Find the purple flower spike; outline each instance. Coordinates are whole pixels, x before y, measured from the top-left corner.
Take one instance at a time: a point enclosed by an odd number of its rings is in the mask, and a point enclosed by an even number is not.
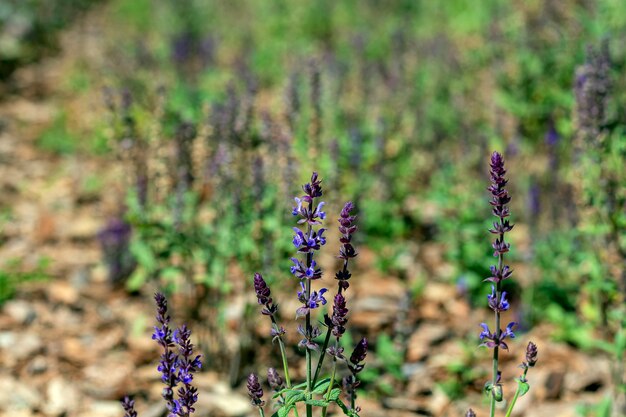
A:
[[[465,417],[476,417],[476,415],[474,411],[470,408],[466,413]]]
[[[254,273],[254,286],[259,305],[263,305],[266,307],[262,310],[262,314],[265,315],[271,316],[278,311],[278,306],[272,303],[271,292],[269,287],[262,277],[260,273]]]
[[[322,195],[321,181],[318,177],[317,172],[313,172],[311,178],[311,182],[302,186],[303,190],[309,199],[312,199],[316,197],[321,197]]]
[[[302,218],[297,222],[301,224],[306,223],[311,226],[321,224],[321,220],[325,219],[326,213],[322,211],[322,209],[325,203],[320,201],[314,209],[312,204],[314,199],[322,196],[321,182],[318,178],[317,172],[313,172],[310,182],[302,186],[305,195],[300,198],[296,197],[295,199],[296,205],[292,208],[292,213],[294,216],[298,215]]]
[[[331,318],[331,322],[333,327],[332,332],[334,336],[339,338],[344,334],[345,330],[345,326],[347,322],[347,314],[349,310],[346,307],[346,302],[344,297],[341,293],[337,293],[334,298],[333,314]]]
[[[339,231],[341,233],[340,242],[342,244],[338,257],[344,261],[344,267],[335,274],[335,278],[339,281],[340,292],[347,289],[350,286],[348,280],[350,279],[351,275],[347,268],[349,259],[356,257],[358,255],[351,243],[353,233],[357,231],[357,227],[354,223],[356,219],[356,216],[350,214],[354,208],[354,206],[352,202],[347,202],[340,213],[339,224],[340,222]]]
[[[536,364],[538,356],[538,350],[536,345],[535,345],[532,341],[528,343],[526,351],[526,362],[523,364],[527,367],[532,367]]]
[[[272,298],[270,297],[271,293],[270,288],[268,287],[261,274],[255,272],[254,277],[254,286],[256,294],[258,299],[258,303],[261,305],[265,305],[272,302]]]
[[[252,404],[257,407],[261,407],[266,403],[262,399],[264,393],[259,382],[257,375],[253,373],[254,374],[250,374],[247,380],[247,386],[248,394],[251,399]]]
[[[190,340],[191,331],[184,325],[172,332],[169,326],[170,317],[167,313],[167,300],[163,294],[158,293],[154,296],[157,306],[157,321],[162,325],[156,327],[152,338],[158,342],[164,349],[157,370],[162,374],[161,378],[165,386],[161,394],[167,403],[167,407],[171,416],[187,417],[196,410],[192,407],[197,401],[197,389],[190,385],[193,379],[193,374],[201,368],[201,355],[193,356],[193,345]],[[183,385],[176,391],[178,398],[174,400],[174,389],[179,383]],[[178,354],[171,350],[174,344],[178,345]]]
[[[154,297],[157,307],[157,314],[156,318],[160,326],[155,326],[155,330],[151,338],[157,341],[164,349],[159,362],[157,369],[162,375],[161,378],[165,386],[162,392],[162,396],[166,401],[168,409],[172,410],[175,406],[174,395],[174,389],[177,385],[178,381],[176,374],[177,360],[177,356],[170,348],[174,346],[172,335],[172,331],[169,327],[170,316],[167,313],[167,301],[165,297],[162,293],[156,293]]]

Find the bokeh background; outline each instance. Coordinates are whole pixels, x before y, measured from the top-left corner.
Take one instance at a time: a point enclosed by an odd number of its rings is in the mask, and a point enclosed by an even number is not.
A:
[[[297,283],[290,274],[293,199],[315,169],[323,180],[329,241],[318,258],[325,273],[321,284],[333,289],[339,243],[335,220],[345,201],[355,201],[359,228],[354,240],[358,251],[348,296],[349,320],[346,347],[365,335],[371,343],[359,396],[363,416],[460,416],[470,406],[484,416],[489,405],[480,391],[490,375],[490,352],[478,346],[479,323],[492,317],[486,305],[491,249],[488,162],[493,149],[505,154],[514,227],[508,260],[515,273],[504,285],[513,306],[504,319],[520,323],[518,335],[502,358],[505,396],[512,396],[527,340],[539,345],[539,363],[529,374],[530,392],[520,400],[514,416],[625,416],[626,100],[626,4],[622,0],[432,1],[406,0],[274,1],[252,0],[1,0],[0,17],[0,414],[14,416],[122,416],[119,398],[134,394],[141,416],[164,416],[157,363],[160,350],[150,338],[154,323],[153,292],[167,291],[175,323],[187,322],[205,359],[205,370],[195,378],[200,391],[197,415],[230,416],[256,415],[245,394],[245,377],[280,363],[254,295],[251,274],[262,271],[281,307],[294,375],[302,379],[304,353],[298,350],[295,316]]]

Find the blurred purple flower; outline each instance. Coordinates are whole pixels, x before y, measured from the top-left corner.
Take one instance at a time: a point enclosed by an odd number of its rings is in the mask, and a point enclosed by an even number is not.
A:
[[[611,63],[611,59],[608,44],[608,40],[605,39],[598,50],[588,46],[586,63],[576,70],[574,89],[576,101],[576,108],[577,124],[580,131],[588,138],[593,139],[599,132],[605,122],[605,118],[607,103],[612,87],[612,82],[610,77]]]
[[[522,367],[528,368],[529,367],[534,367],[538,359],[538,350],[536,345],[531,341],[529,341],[529,342],[526,349],[526,354],[525,361],[522,365]]]
[[[122,401],[121,400],[122,406],[125,412],[124,417],[137,417],[137,413],[134,408],[135,403],[134,400],[127,396],[126,395]]]
[[[267,377],[268,383],[273,390],[275,391],[279,391],[284,388],[284,382],[282,378],[278,372],[275,368],[269,368],[268,371]]]
[[[100,230],[97,236],[103,254],[104,262],[108,268],[108,276],[109,282],[114,284],[122,282],[133,272],[136,266],[136,262],[130,250],[130,242],[132,234],[132,229],[129,223],[120,218],[114,218],[109,220],[104,228]]]
[[[560,139],[560,135],[558,133],[555,128],[554,123],[551,123],[549,128],[545,135],[544,139],[546,144],[551,147],[556,146],[558,143]]]

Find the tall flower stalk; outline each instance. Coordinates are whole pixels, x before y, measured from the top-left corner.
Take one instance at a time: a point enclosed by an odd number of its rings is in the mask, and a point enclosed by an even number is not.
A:
[[[361,339],[348,359],[343,355],[340,339],[346,330],[348,310],[345,297],[351,275],[348,268],[349,260],[358,255],[352,244],[352,236],[358,228],[355,224],[356,216],[352,214],[355,206],[350,202],[345,204],[338,219],[341,245],[338,258],[343,259],[343,265],[335,275],[337,282],[337,292],[333,299],[333,311],[331,316],[325,314],[323,324],[327,328],[325,339],[321,348],[316,340],[322,333],[319,327],[312,324],[314,310],[327,303],[326,296],[327,288],[313,290],[312,281],[322,279],[322,269],[316,264],[315,253],[327,242],[321,225],[327,214],[323,210],[325,203],[319,200],[322,195],[321,181],[314,171],[309,182],[303,186],[304,195],[295,198],[292,214],[298,217],[298,227],[294,227],[293,244],[298,254],[305,257],[292,257],[291,273],[299,282],[297,297],[301,304],[296,311],[296,320],[304,319],[304,323],[298,326],[298,332],[303,336],[298,345],[306,352],[306,382],[295,386],[291,383],[283,339],[286,330],[277,324],[278,306],[272,301],[270,289],[261,275],[256,273],[254,277],[254,286],[258,303],[264,306],[261,312],[272,320],[272,336],[279,342],[285,377],[285,381],[273,367],[268,370],[268,380],[284,416],[292,410],[297,417],[296,403],[305,402],[307,417],[312,416],[313,407],[321,407],[323,417],[331,403],[336,403],[346,415],[357,416],[359,409],[355,404],[355,389],[359,384],[356,376],[364,367],[363,362],[367,353],[367,342],[365,338]],[[343,379],[343,385],[348,396],[349,406],[342,401],[337,366],[339,361],[346,362],[351,375]],[[262,391],[256,389],[252,375],[249,381],[249,390],[254,406],[262,407],[261,399]],[[326,355],[333,358],[331,377],[319,379]],[[319,351],[318,361],[313,374],[313,351]],[[333,345],[329,347],[332,336],[336,338]]]
[[[503,392],[501,382],[501,373],[498,368],[500,349],[508,350],[506,338],[515,338],[514,329],[518,323],[510,322],[503,331],[501,328],[501,314],[509,309],[510,305],[507,299],[507,294],[502,288],[502,281],[511,277],[512,271],[510,267],[505,264],[504,254],[509,251],[510,245],[505,239],[505,234],[511,231],[514,225],[508,220],[510,213],[508,206],[511,200],[506,187],[508,181],[505,177],[506,173],[503,156],[495,151],[491,156],[490,165],[490,173],[491,183],[488,189],[491,194],[491,198],[489,202],[492,207],[492,214],[497,218],[489,232],[496,236],[495,240],[492,244],[494,251],[494,257],[498,258],[497,265],[490,266],[491,276],[484,280],[491,282],[491,293],[487,295],[488,305],[494,312],[495,329],[492,333],[487,323],[481,323],[482,331],[479,336],[482,341],[481,346],[493,349],[492,370],[492,379],[486,383],[486,390],[490,397],[490,416],[495,417],[496,402],[503,401]],[[518,380],[518,388],[508,410],[506,416],[509,416],[518,397],[525,394],[529,388],[526,379],[528,368],[534,366],[537,359],[537,347],[531,342],[527,346],[526,359],[521,366],[524,370],[523,374]],[[467,416],[476,416],[471,409],[467,411]]]
[[[271,334],[274,341],[278,341],[281,355],[287,388],[291,388],[291,384],[285,347],[283,339],[285,332],[284,328],[278,325],[276,318],[276,315],[278,311],[278,305],[273,303],[273,299],[271,297],[271,292],[269,287],[260,273],[255,273],[254,278],[254,286],[258,301],[259,304],[264,306],[262,314],[270,317],[272,323]]]
[[[300,342],[300,346],[305,348],[306,358],[306,379],[308,393],[312,391],[313,386],[312,363],[312,351],[320,348],[314,340],[320,333],[319,327],[311,325],[311,310],[327,303],[323,295],[328,290],[324,287],[318,292],[312,291],[311,280],[321,279],[321,269],[317,267],[314,257],[314,252],[327,242],[323,236],[324,228],[314,229],[326,216],[322,209],[325,203],[321,202],[315,205],[316,199],[322,196],[321,182],[317,173],[313,172],[310,183],[305,184],[302,188],[305,194],[301,198],[295,197],[296,205],[293,209],[292,214],[300,217],[298,224],[306,225],[306,233],[296,226],[293,243],[298,253],[306,254],[306,263],[302,264],[298,258],[291,258],[294,264],[291,268],[291,272],[299,279],[302,291],[298,292],[298,298],[302,305],[296,312],[296,318],[305,317],[305,327],[299,326],[299,333],[304,337]],[[306,411],[307,417],[312,416],[312,404],[306,404]]]
[[[510,244],[505,241],[505,234],[511,231],[513,226],[508,219],[510,212],[508,206],[511,199],[505,187],[508,181],[505,177],[506,173],[504,166],[504,160],[501,154],[494,152],[491,157],[490,166],[491,184],[488,188],[492,196],[490,202],[493,215],[499,219],[493,223],[493,228],[488,231],[497,236],[492,245],[494,252],[494,256],[498,258],[498,264],[490,267],[492,275],[485,280],[492,282],[492,292],[488,297],[489,307],[494,311],[495,331],[491,333],[487,325],[482,323],[483,331],[480,335],[481,340],[485,340],[482,345],[493,349],[493,358],[492,379],[488,387],[490,394],[490,417],[495,415],[496,402],[502,400],[502,387],[500,383],[500,372],[498,368],[499,356],[499,349],[509,350],[505,341],[506,337],[515,338],[513,330],[517,323],[513,322],[508,324],[505,331],[501,331],[501,313],[509,309],[509,304],[506,299],[506,292],[502,292],[502,283],[504,279],[510,278],[512,271],[504,262],[504,254],[509,251]]]
[[[315,382],[319,370],[323,361],[323,355],[327,352],[333,359],[331,378],[325,397],[326,401],[329,400],[336,376],[337,366],[338,360],[345,359],[343,355],[343,349],[340,345],[340,340],[346,329],[345,326],[348,320],[347,315],[349,311],[346,307],[346,300],[342,293],[345,290],[349,287],[348,281],[351,275],[348,269],[348,264],[350,259],[356,257],[357,253],[351,243],[352,235],[358,228],[355,224],[356,216],[350,214],[354,207],[352,202],[347,202],[341,212],[338,221],[340,225],[339,230],[341,234],[340,240],[341,246],[338,258],[343,260],[342,269],[336,273],[335,277],[338,281],[338,291],[334,298],[333,313],[331,317],[326,316],[325,320],[328,328],[327,335],[319,362],[314,380]],[[335,345],[326,350],[331,333],[335,338]],[[327,406],[322,409],[322,417],[326,416]],[[351,408],[355,407],[351,401]]]

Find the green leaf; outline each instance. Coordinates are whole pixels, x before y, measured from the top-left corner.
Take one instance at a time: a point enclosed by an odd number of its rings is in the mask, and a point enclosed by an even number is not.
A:
[[[145,242],[138,240],[133,240],[130,246],[130,250],[137,260],[139,264],[146,268],[149,272],[156,268],[156,260],[152,251],[150,247]]]
[[[610,417],[612,408],[612,400],[610,397],[606,397],[603,401],[598,404],[597,409],[597,414],[595,414],[599,417]]]
[[[336,402],[339,398],[341,394],[341,389],[339,388],[335,388],[331,390],[329,398],[330,401],[334,401]]]
[[[303,392],[297,392],[296,394],[289,397],[285,396],[285,405],[292,405],[298,402],[305,400],[305,393]]]
[[[126,284],[126,288],[130,291],[135,291],[141,288],[148,278],[148,274],[145,268],[139,266],[132,274],[128,280]]]
[[[519,379],[517,381],[518,383],[519,397],[521,397],[526,394],[529,390],[530,389],[530,385],[526,382]]]
[[[330,383],[330,378],[326,378],[321,380],[315,385],[315,386],[312,392],[314,394],[322,394],[326,392]]]
[[[328,401],[315,399],[308,399],[304,402],[308,405],[310,405],[318,407],[328,407],[329,403]]]
[[[291,405],[289,406],[283,406],[278,409],[272,416],[273,417],[287,417],[289,413],[294,407],[295,406]]]
[[[297,389],[294,387],[291,388],[285,388],[275,393],[272,397],[272,398],[276,398],[282,395],[286,396],[284,397],[286,398],[290,398],[297,394],[302,392],[301,390]]]
[[[278,410],[278,413],[279,417],[287,417],[289,413],[294,407],[293,405],[289,406],[285,406]]]

